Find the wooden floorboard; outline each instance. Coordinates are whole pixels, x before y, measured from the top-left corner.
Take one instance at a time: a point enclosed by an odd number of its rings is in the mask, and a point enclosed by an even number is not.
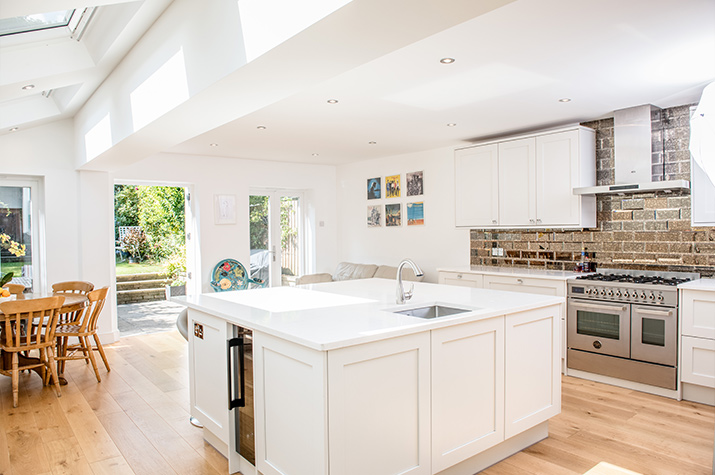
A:
[[[11,379],[0,375],[0,475],[77,474],[109,475],[122,474],[225,474],[228,470],[227,460],[202,439],[202,431],[189,424],[188,355],[187,344],[176,331],[128,337],[106,348],[112,371],[108,373],[98,360],[102,382],[98,383],[90,366],[80,361],[68,362],[66,372],[69,384],[62,387],[62,397],[57,398],[51,387],[43,387],[37,374],[21,374],[20,407],[12,408]],[[549,422],[549,438],[483,471],[487,475],[521,475],[532,474],[565,475],[631,475],[712,474],[713,440],[715,429],[715,409],[708,406],[665,398],[570,377],[563,377],[562,413]]]

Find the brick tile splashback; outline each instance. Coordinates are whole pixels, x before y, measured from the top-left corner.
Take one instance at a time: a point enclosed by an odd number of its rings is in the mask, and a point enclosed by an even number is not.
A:
[[[581,230],[470,230],[471,250],[470,261],[472,265],[512,266],[571,271],[580,260],[582,251],[587,251],[598,267],[668,271],[698,272],[703,276],[715,276],[715,228],[692,228],[690,222],[690,193],[686,190],[669,193],[663,191],[620,195],[598,195],[597,200],[597,228]],[[654,112],[652,118],[652,164],[654,181],[690,178],[689,131],[690,104]],[[613,118],[581,124],[596,129],[597,185],[614,184]],[[492,247],[504,249],[504,257],[491,257]]]

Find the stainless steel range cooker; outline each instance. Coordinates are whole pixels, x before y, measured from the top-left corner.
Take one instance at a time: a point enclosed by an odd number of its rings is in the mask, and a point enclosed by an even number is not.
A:
[[[638,271],[601,269],[597,273],[578,277],[568,282],[567,365],[570,368],[669,389],[677,389],[677,372],[678,284],[699,278],[698,273]]]

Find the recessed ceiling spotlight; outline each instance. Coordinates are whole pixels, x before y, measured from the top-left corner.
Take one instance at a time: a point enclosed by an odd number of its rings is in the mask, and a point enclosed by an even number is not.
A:
[[[33,84],[29,84],[22,87],[23,90],[30,90],[35,88],[35,85]]]
[[[326,101],[331,104],[335,104],[339,102],[337,99],[330,99]]]
[[[447,57],[445,58],[440,59],[440,63],[445,64],[450,64],[455,62],[455,60],[456,59]]]
[[[368,142],[368,144],[373,145],[377,143],[378,142],[373,141],[369,141],[371,142]]]
[[[458,124],[454,123],[448,123],[447,126],[450,127],[454,127]]]
[[[209,146],[212,147],[218,147],[218,143],[210,143]]]
[[[571,102],[571,99],[569,98],[562,98],[558,100],[559,102],[564,103]]]
[[[257,129],[261,130],[265,130],[267,127],[262,125],[258,125],[260,126],[257,126]]]
[[[13,127],[9,129],[9,132],[14,132],[18,130],[20,128],[16,127]]]

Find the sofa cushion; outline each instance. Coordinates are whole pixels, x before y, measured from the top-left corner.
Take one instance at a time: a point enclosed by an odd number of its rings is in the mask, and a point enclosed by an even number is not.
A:
[[[295,282],[296,285],[311,284],[326,282],[332,282],[332,275],[328,273],[319,273],[317,274],[311,274],[298,277]]]
[[[373,277],[376,278],[392,279],[396,279],[397,275],[397,267],[381,265],[377,269]],[[419,282],[423,280],[424,276],[417,277],[414,272],[410,267],[407,266],[403,268],[403,272],[402,277],[404,281],[415,281]]]
[[[332,277],[334,281],[371,278],[373,277],[377,269],[377,265],[367,264],[357,264],[345,262],[338,263],[338,265]]]

